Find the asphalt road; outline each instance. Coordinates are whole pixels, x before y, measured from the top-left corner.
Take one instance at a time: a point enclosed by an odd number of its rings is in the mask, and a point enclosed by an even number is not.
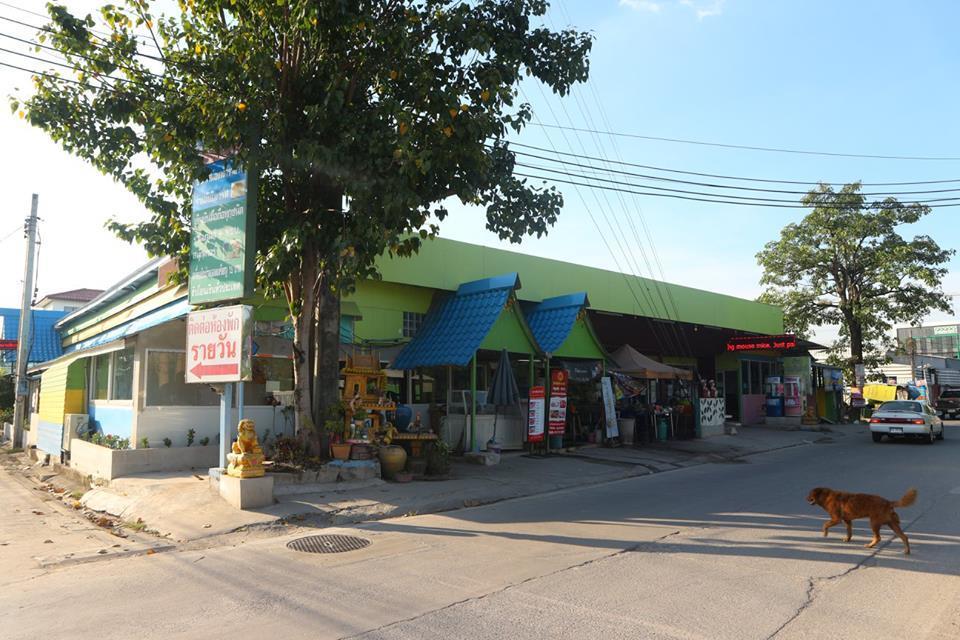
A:
[[[226,635],[247,637],[404,639],[435,638],[960,638],[960,426],[953,423],[943,443],[872,443],[866,431],[750,458],[744,463],[713,464],[438,515],[401,518],[335,532],[359,535],[373,542],[366,549],[335,555],[301,554],[284,547],[295,535],[245,540],[231,546],[165,553],[6,575],[0,581],[0,638],[207,638]],[[920,489],[916,505],[898,510],[914,550],[909,557],[886,529],[879,549],[864,549],[870,535],[865,521],[857,521],[852,543],[843,543],[839,527],[825,540],[818,531],[826,515],[803,500],[814,485],[877,493],[896,500],[910,486]],[[0,508],[7,509],[4,485],[0,487]]]

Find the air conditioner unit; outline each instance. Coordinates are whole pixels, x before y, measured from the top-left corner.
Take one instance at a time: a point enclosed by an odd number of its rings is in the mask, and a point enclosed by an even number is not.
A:
[[[72,438],[79,438],[86,433],[89,427],[90,419],[87,414],[65,414],[64,419],[64,427],[62,439],[62,449],[65,451],[70,451]]]

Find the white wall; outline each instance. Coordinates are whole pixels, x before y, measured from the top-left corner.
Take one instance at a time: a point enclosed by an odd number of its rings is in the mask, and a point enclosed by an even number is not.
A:
[[[210,444],[216,444],[219,433],[219,407],[210,406],[206,407],[145,407],[139,415],[136,447],[140,445],[140,440],[144,437],[148,438],[152,447],[163,446],[163,438],[170,438],[174,446],[186,446],[187,431],[192,428],[196,430],[195,445],[204,437],[210,437]],[[244,407],[244,417],[254,420],[258,436],[262,438],[269,428],[272,437],[284,431],[285,417],[280,407]],[[235,408],[228,429],[231,441],[235,439],[238,417]],[[287,435],[292,435],[292,425],[287,418],[286,431]]]

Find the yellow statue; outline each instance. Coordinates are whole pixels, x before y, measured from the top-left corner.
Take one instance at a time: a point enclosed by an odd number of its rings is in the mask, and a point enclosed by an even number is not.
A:
[[[239,422],[237,439],[232,445],[232,452],[226,456],[229,462],[227,470],[229,476],[242,478],[264,477],[265,471],[263,466],[264,456],[256,434],[254,420],[244,419]]]

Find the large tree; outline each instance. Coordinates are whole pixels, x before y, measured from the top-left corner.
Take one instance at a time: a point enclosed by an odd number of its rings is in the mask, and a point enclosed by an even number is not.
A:
[[[832,358],[849,366],[859,363],[874,364],[884,359],[890,330],[894,324],[917,324],[932,310],[950,311],[950,300],[941,290],[941,281],[947,270],[945,266],[955,251],[942,249],[930,236],[920,235],[909,240],[900,235],[901,226],[915,223],[930,212],[930,208],[920,204],[904,204],[891,197],[868,204],[859,183],[851,183],[836,191],[829,185],[821,184],[803,197],[802,203],[812,209],[801,221],[785,226],[778,240],[767,243],[757,257],[764,272],[760,283],[768,287],[760,300],[783,306],[787,329],[806,336],[811,327],[836,325],[840,327],[839,339],[831,346]]]
[[[152,215],[145,223],[110,225],[121,237],[142,243],[151,254],[176,256],[188,264],[191,186],[206,175],[197,148],[235,150],[240,161],[258,170],[257,282],[260,287],[284,294],[293,322],[299,423],[310,428],[337,396],[339,337],[339,295],[360,278],[374,277],[377,255],[412,255],[448,214],[442,203],[449,198],[486,208],[487,227],[512,242],[548,231],[563,204],[555,189],[535,187],[513,176],[514,157],[504,140],[511,131],[518,133],[531,117],[530,106],[517,101],[519,83],[528,75],[561,95],[587,77],[591,36],[574,30],[552,31],[535,24],[548,8],[544,0],[180,0],[180,12],[160,17],[148,0],[127,0],[101,8],[99,18],[74,16],[62,6],[48,4],[51,21],[38,40],[66,57],[70,69],[61,77],[35,76],[35,93],[16,108],[69,151],[85,159],[135,193]]]

